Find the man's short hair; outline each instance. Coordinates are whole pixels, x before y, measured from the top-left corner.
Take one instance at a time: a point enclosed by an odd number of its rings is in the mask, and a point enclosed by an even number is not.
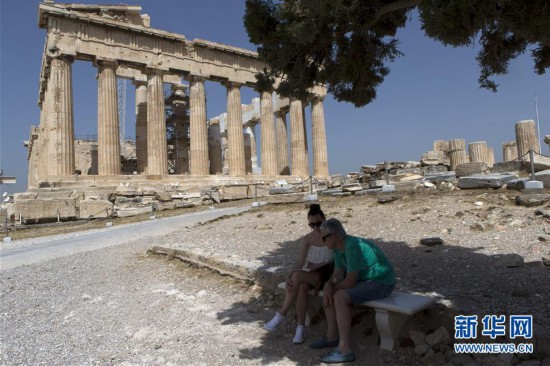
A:
[[[347,234],[342,224],[338,219],[334,218],[331,218],[327,220],[321,225],[321,230],[327,233],[332,233],[336,234],[337,238],[340,239],[344,239],[347,235]]]

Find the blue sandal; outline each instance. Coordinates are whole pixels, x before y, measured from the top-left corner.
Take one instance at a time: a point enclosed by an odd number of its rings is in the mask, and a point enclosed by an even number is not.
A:
[[[350,352],[346,354],[342,354],[339,350],[335,350],[335,351],[329,353],[325,355],[320,357],[321,362],[328,364],[354,362],[355,360],[355,356],[353,352]]]

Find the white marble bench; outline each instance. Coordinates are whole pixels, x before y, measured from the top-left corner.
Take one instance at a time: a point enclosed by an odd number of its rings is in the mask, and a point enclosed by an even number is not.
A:
[[[371,307],[375,309],[376,314],[375,318],[377,327],[380,335],[380,348],[391,351],[394,347],[396,338],[401,328],[408,318],[410,316],[427,308],[432,305],[435,301],[433,297],[408,293],[400,291],[393,291],[388,297],[363,303],[359,306]],[[285,289],[285,281],[277,285],[281,289]],[[309,325],[309,314],[306,314],[306,325]],[[316,291],[310,290],[309,295],[315,295]],[[317,294],[322,297],[322,291],[318,291]]]

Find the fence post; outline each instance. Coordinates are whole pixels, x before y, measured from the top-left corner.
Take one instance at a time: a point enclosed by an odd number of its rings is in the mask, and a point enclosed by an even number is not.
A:
[[[531,168],[531,181],[534,181],[535,179],[534,159],[534,152],[532,148],[529,148],[529,152]]]

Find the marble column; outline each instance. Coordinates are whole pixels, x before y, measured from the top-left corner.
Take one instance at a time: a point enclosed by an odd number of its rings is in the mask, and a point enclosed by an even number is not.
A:
[[[206,119],[206,103],[204,85],[205,78],[201,76],[189,75],[190,89],[190,171],[191,175],[209,175],[209,165],[208,142]]]
[[[229,176],[237,176],[246,174],[243,130],[241,98],[240,88],[241,84],[233,82],[226,83],[227,91],[227,128]]]
[[[290,135],[291,147],[291,175],[304,177],[309,176],[309,164],[307,158],[307,151],[303,109],[301,100],[293,99],[290,104],[290,129],[291,137]]]
[[[509,141],[511,142],[506,142],[502,144],[503,150],[503,161],[506,162],[516,160],[518,157],[518,152],[517,145],[516,141]]]
[[[224,131],[221,136],[222,161],[222,174],[225,175],[229,175],[229,159],[228,146],[227,131]]]
[[[216,175],[222,173],[223,166],[222,165],[222,144],[221,131],[219,122],[219,118],[214,118],[210,120],[210,125],[208,129],[209,156],[210,164],[210,174]]]
[[[257,151],[256,136],[255,129],[256,121],[253,121],[252,123],[245,128],[245,134],[249,134],[250,146],[250,152],[251,168],[252,168],[251,172],[253,172],[258,169],[258,162]],[[262,160],[262,164],[263,166],[263,162]]]
[[[167,145],[166,131],[165,110],[162,71],[154,69],[148,69],[147,73],[147,150],[148,154],[147,175],[163,175],[168,174],[168,168]]]
[[[312,132],[313,166],[313,175],[317,177],[329,177],[327,145],[323,102],[323,98],[316,96],[312,101],[311,109],[312,117]]]
[[[177,121],[174,127],[176,148],[176,174],[190,174],[189,147],[190,143],[189,138],[189,124],[184,121]]]
[[[485,162],[486,162],[488,167],[491,168],[494,166],[495,159],[494,156],[494,148],[492,147],[487,147],[486,155],[486,159]]]
[[[531,120],[524,120],[516,123],[515,128],[517,146],[519,159],[524,160],[531,160],[528,153],[531,148],[535,153],[540,153],[540,148],[536,126],[535,121]]]
[[[453,139],[448,142],[449,147],[450,161],[450,168],[453,172],[455,170],[457,165],[463,164],[468,162],[468,158],[466,157],[465,148],[465,139]]]
[[[98,175],[119,175],[121,167],[119,129],[118,106],[116,71],[118,64],[112,61],[97,60],[98,72]]]
[[[284,109],[277,112],[275,117],[276,119],[276,131],[277,149],[277,153],[278,169],[277,174],[284,175],[290,175],[288,152],[288,132],[287,128],[286,115],[289,109]]]
[[[46,84],[42,100],[40,104],[41,111],[40,120],[40,125],[39,129],[40,133],[39,139],[36,141],[39,143],[40,159],[38,159],[37,178],[37,184],[41,181],[46,181],[48,176],[49,168],[47,159],[41,158],[49,154],[48,149],[48,140],[49,140],[47,131],[49,127],[48,124],[48,117],[47,106],[49,98],[48,85]]]
[[[252,163],[251,159],[252,155],[251,146],[251,135],[244,131],[243,136],[244,146],[245,166],[245,170],[246,174],[251,174],[252,172]]]
[[[441,151],[447,153],[449,150],[449,141],[443,140],[437,140],[433,142],[433,151]]]
[[[175,174],[189,174],[189,123],[187,114],[188,104],[188,100],[186,96],[186,86],[182,84],[171,84],[171,90],[172,94],[170,101],[173,107],[173,114],[170,119],[173,125],[173,139],[175,158]]]
[[[480,141],[476,142],[473,142],[469,144],[469,154],[470,162],[487,162],[487,146],[485,141]]]
[[[147,81],[142,81],[134,80],[134,84],[136,88],[135,94],[136,108],[136,148],[137,170],[139,174],[147,174]]]
[[[74,123],[73,106],[72,77],[72,66],[73,58],[68,56],[62,56],[51,59],[47,96],[46,127],[48,138],[47,142],[48,146],[46,150],[47,154],[43,158],[48,160],[48,173],[52,175],[65,176],[69,176],[75,173]]]
[[[273,176],[278,174],[278,165],[277,154],[276,139],[273,112],[273,93],[270,91],[263,91],[261,94],[261,107],[260,111],[261,115],[261,149],[262,175],[269,176]]]

